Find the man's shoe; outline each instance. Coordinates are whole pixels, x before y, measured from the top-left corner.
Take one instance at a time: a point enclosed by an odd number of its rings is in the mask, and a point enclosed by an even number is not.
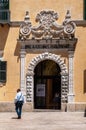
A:
[[[21,119],[20,115],[18,118],[19,119]]]

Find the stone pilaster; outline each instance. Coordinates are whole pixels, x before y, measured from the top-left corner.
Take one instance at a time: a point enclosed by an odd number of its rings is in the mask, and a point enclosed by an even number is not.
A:
[[[73,64],[74,52],[73,51],[69,51],[69,56],[68,54],[69,58],[69,88],[68,99],[68,103],[73,103],[74,101],[74,94],[73,81]]]
[[[26,89],[25,76],[25,56],[26,54],[25,49],[21,49],[20,54],[20,86],[21,90],[25,97],[25,101],[26,99]]]

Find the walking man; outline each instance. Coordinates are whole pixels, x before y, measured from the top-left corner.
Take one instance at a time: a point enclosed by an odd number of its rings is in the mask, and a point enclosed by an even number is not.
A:
[[[18,116],[18,119],[21,119],[22,109],[22,108],[24,101],[24,97],[20,89],[17,89],[17,94],[16,94],[14,102],[15,102],[15,109]]]

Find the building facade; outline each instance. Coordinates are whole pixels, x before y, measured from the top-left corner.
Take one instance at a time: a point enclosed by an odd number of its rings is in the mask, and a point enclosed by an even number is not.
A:
[[[24,94],[26,103],[25,104],[25,110],[48,109],[58,109],[64,111],[84,111],[86,106],[86,57],[85,59],[86,51],[85,52],[86,45],[86,41],[85,37],[86,33],[86,22],[85,20],[86,16],[85,12],[86,12],[86,0],[80,0],[78,4],[76,0],[49,0],[51,1],[46,0],[42,1],[42,0],[28,0],[30,1],[23,0],[19,1],[15,0],[0,0],[0,103],[1,109],[4,105],[5,108],[10,110],[9,105],[13,106],[13,102],[16,92],[17,88],[21,88],[21,90]],[[57,102],[55,102],[55,95],[58,96]]]

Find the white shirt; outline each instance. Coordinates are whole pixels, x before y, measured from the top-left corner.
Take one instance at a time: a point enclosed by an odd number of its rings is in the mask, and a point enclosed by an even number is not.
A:
[[[15,100],[19,101],[23,101],[24,103],[24,97],[22,93],[21,92],[20,90],[16,95],[15,98]]]

